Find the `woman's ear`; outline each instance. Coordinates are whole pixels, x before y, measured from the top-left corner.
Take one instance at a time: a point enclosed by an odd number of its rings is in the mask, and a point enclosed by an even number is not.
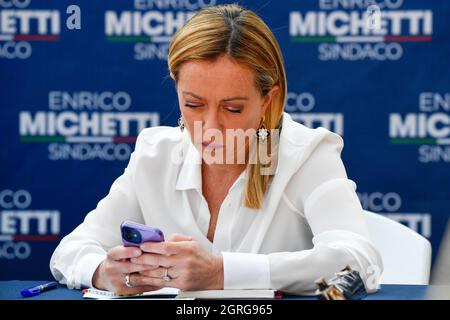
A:
[[[171,72],[170,71],[170,76],[175,82],[175,77],[173,73]]]
[[[266,94],[262,107],[262,114],[265,114],[267,108],[271,102],[278,91],[279,90],[279,86],[278,85],[274,85],[270,91]]]

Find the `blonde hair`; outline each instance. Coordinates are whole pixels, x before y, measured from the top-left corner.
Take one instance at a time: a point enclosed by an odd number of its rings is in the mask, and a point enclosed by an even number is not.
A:
[[[264,126],[269,130],[277,128],[280,123],[284,107],[287,89],[284,65],[281,51],[275,37],[267,25],[255,13],[236,4],[224,4],[205,8],[196,13],[174,36],[171,41],[168,54],[168,68],[177,83],[179,76],[179,69],[183,63],[193,60],[213,60],[224,54],[249,67],[255,72],[255,84],[263,98],[277,84],[278,89],[266,109],[264,117]],[[243,202],[246,207],[258,209],[263,207],[264,195],[268,188],[270,175],[261,174],[262,165],[258,159],[256,163],[248,164],[247,171],[247,183]],[[272,134],[268,142],[268,155],[273,157],[278,150],[272,150]]]

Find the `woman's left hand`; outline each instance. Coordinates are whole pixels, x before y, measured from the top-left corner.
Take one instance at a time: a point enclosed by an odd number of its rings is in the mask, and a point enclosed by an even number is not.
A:
[[[223,289],[223,261],[222,256],[214,256],[203,249],[197,241],[193,241],[191,236],[173,235],[168,242],[148,242],[141,245],[142,255],[131,259],[131,262],[137,264],[144,264],[154,266],[159,266],[159,268],[153,270],[141,271],[140,274],[147,277],[140,277],[145,283],[134,284],[137,285],[148,285],[162,287],[173,287],[185,290],[204,290]],[[167,268],[167,275],[171,278],[169,282],[163,279],[166,273]]]

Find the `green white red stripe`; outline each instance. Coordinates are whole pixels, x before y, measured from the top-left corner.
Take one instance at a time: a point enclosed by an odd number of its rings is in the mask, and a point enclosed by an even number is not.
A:
[[[390,140],[392,144],[403,144],[403,145],[407,144],[412,145],[410,144],[417,145],[450,145],[450,138],[441,138],[437,139],[433,138],[394,138]]]
[[[137,138],[132,136],[119,136],[115,137],[101,136],[96,137],[78,136],[66,136],[68,137],[62,136],[20,136],[21,142],[39,142],[48,143],[52,142],[67,143],[135,143]]]
[[[354,42],[361,43],[384,42],[430,42],[433,38],[430,36],[335,36],[322,36],[317,37],[291,37],[291,42],[318,42],[343,43]]]
[[[108,42],[137,42],[158,43],[169,43],[171,39],[171,37],[169,36],[156,36],[152,37],[144,36],[110,36],[106,38]]]
[[[60,238],[56,235],[0,235],[0,241],[55,241],[59,239]]]
[[[0,41],[42,41],[46,42],[51,41],[59,41],[59,35],[48,35],[28,34],[30,35],[20,34],[13,35],[5,34],[0,34]]]

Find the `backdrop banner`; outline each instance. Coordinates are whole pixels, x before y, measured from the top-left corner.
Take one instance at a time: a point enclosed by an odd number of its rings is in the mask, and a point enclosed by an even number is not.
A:
[[[0,279],[50,279],[49,258],[60,240],[82,222],[84,218],[108,192],[113,181],[124,172],[139,131],[146,127],[164,125],[175,126],[180,113],[174,84],[168,75],[167,58],[169,42],[174,33],[200,8],[227,2],[211,0],[81,0],[0,0],[0,140]],[[273,31],[282,49],[288,78],[288,95],[285,109],[297,121],[311,127],[325,127],[344,137],[345,145],[342,156],[349,178],[355,181],[363,208],[389,217],[406,225],[431,241],[435,258],[450,212],[450,2],[418,0],[354,1],[330,0],[292,1],[255,1],[238,2],[260,15]]]

